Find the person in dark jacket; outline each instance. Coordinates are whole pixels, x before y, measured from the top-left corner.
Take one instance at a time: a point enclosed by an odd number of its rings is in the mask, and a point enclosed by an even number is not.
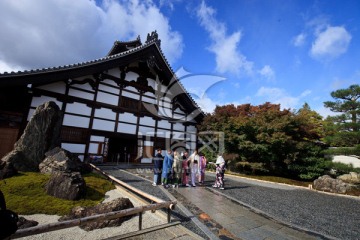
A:
[[[154,180],[152,185],[155,186],[159,184],[160,184],[161,178],[162,169],[163,163],[163,158],[164,158],[161,153],[163,151],[160,148],[156,150],[158,151],[153,159],[154,167],[153,166],[154,176]]]
[[[171,179],[171,172],[173,163],[173,159],[172,150],[170,149],[168,149],[166,154],[164,158],[162,172],[162,185],[166,188],[168,188],[168,184],[170,179]]]
[[[17,231],[18,228],[17,223],[19,219],[17,213],[14,212],[10,210],[6,209],[6,205],[5,198],[1,190],[0,191],[0,239],[4,239],[8,237]]]

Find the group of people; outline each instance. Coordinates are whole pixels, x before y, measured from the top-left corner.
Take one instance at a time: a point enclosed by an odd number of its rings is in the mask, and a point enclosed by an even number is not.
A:
[[[199,184],[204,184],[205,176],[206,165],[208,164],[206,157],[200,153],[196,150],[189,156],[187,151],[180,153],[177,151],[167,150],[166,156],[162,156],[162,150],[157,148],[157,153],[153,159],[154,165],[154,175],[153,186],[162,185],[166,188],[172,186],[173,188],[181,186],[192,187],[196,187],[196,182]],[[219,155],[215,164],[216,166],[216,178],[213,187],[224,189],[224,182],[225,162],[222,156]]]
[[[199,154],[196,149],[189,157],[188,152],[184,152],[180,153],[177,151],[168,150],[164,157],[161,155],[162,150],[157,148],[157,155],[153,158],[154,166],[154,178],[153,187],[160,184],[167,188],[172,185],[172,187],[186,186],[188,187],[192,186],[195,187],[197,181],[199,184],[203,184],[205,177],[205,172],[207,161],[205,155]]]

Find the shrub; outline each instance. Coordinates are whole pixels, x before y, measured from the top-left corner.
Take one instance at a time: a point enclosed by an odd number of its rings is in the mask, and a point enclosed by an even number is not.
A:
[[[352,164],[348,164],[337,162],[328,162],[327,168],[330,169],[331,169],[331,171],[330,175],[335,175],[335,177],[345,174],[347,174],[350,172],[355,172],[360,173],[360,168],[354,168]]]
[[[241,161],[235,163],[235,171],[238,172],[248,174],[257,174],[261,175],[265,174],[269,172],[269,170],[265,168],[265,164],[260,162],[249,162]]]
[[[358,145],[354,147],[346,147],[330,148],[324,151],[325,154],[330,155],[347,155],[345,156],[354,155],[360,156],[360,145]]]

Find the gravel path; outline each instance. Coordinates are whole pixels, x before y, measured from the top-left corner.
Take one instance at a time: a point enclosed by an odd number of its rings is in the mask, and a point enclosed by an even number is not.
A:
[[[138,169],[139,173],[139,176],[135,176],[134,174],[130,174],[123,170],[117,170],[112,167],[109,168],[105,167],[101,167],[102,170],[116,178],[122,181],[147,193],[157,197],[166,201],[172,200],[161,190],[161,187],[153,187],[149,181],[144,181],[143,177],[152,176],[152,171],[150,171],[150,174]],[[204,234],[204,232],[195,225],[180,209],[181,208],[176,207],[172,214],[173,217],[180,221],[182,225],[194,233],[200,236],[205,239],[208,239],[208,236]],[[136,169],[129,169],[132,173],[136,173]]]
[[[225,176],[226,189],[222,193],[244,204],[261,211],[270,217],[297,227],[319,233],[333,238],[344,239],[360,239],[360,198],[330,195],[309,190],[285,185],[261,182],[229,176]],[[112,171],[106,170],[111,175],[148,193],[165,200],[170,200],[159,187],[152,187],[150,182],[146,181],[141,178],[128,173],[122,170],[116,170]],[[185,227],[205,238],[204,234],[176,207],[175,215],[183,222]],[[205,184],[210,187],[215,177],[210,173],[206,175]],[[149,174],[140,169],[139,176],[152,176]],[[134,169],[128,171],[137,172]]]
[[[264,212],[269,216],[280,221],[326,235],[340,239],[360,239],[360,198],[331,195],[300,188],[269,183],[265,183],[228,176],[226,176],[226,188],[223,193],[245,204]],[[208,184],[211,184],[214,178],[209,173],[206,179]]]

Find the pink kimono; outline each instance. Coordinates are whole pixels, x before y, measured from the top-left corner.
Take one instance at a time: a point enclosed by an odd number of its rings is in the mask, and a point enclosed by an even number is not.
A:
[[[188,159],[184,159],[182,162],[182,172],[183,170],[182,177],[182,183],[184,186],[188,185],[189,179],[189,175],[190,171],[188,163],[189,163],[189,160]]]
[[[205,172],[206,168],[207,160],[205,156],[200,156],[199,167],[199,183],[204,183],[205,177]]]

